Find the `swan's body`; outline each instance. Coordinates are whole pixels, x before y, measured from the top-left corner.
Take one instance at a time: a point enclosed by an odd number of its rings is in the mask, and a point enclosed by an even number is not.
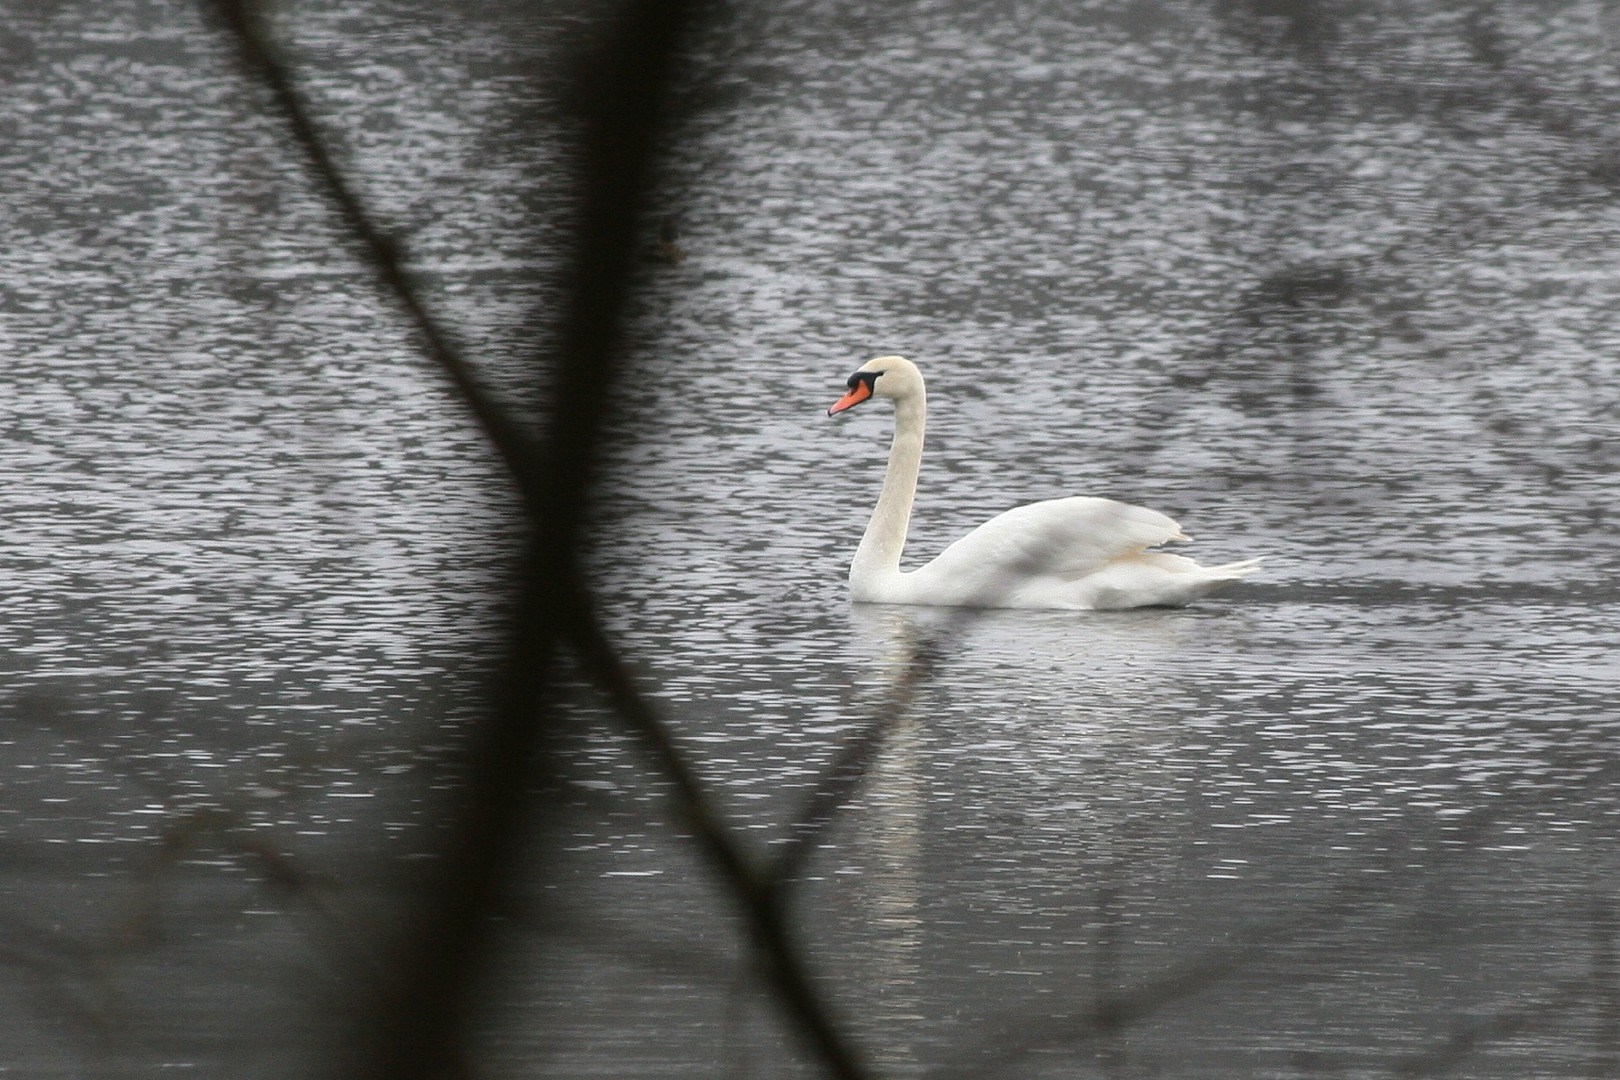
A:
[[[877,395],[895,402],[895,430],[882,492],[850,568],[849,585],[854,601],[958,606],[1098,610],[1153,606],[1180,606],[1243,578],[1258,565],[1258,558],[1207,568],[1188,558],[1149,549],[1169,541],[1187,539],[1173,520],[1155,511],[1103,498],[1070,497],[1027,504],[1000,514],[949,546],[933,561],[909,573],[900,568],[922,454],[926,414],[925,391],[920,370],[905,358],[890,356],[867,361],[848,381],[849,392],[828,411],[838,413]]]

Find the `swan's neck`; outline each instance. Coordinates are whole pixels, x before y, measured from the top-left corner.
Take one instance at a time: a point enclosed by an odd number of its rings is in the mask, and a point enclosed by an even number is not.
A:
[[[925,396],[919,392],[913,396],[896,400],[894,435],[882,490],[851,567],[850,580],[852,587],[874,576],[897,573],[905,542],[916,489],[923,447],[926,411]]]

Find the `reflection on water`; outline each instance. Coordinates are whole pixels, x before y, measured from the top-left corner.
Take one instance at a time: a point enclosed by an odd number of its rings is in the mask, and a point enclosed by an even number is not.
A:
[[[676,148],[657,212],[680,217],[683,262],[648,266],[592,566],[610,626],[727,815],[757,852],[771,852],[875,721],[877,754],[800,874],[791,901],[816,970],[885,1076],[1609,1076],[1620,1061],[1620,982],[1613,959],[1617,813],[1614,500],[1620,222],[1609,128],[1615,84],[1608,17],[1589,7],[1026,3],[1015,18],[956,3],[860,12],[812,3],[731,6],[694,47],[697,112]],[[0,1038],[31,1076],[186,1068],[224,1075],[307,1076],[360,982],[354,973],[432,834],[441,749],[473,706],[496,631],[510,496],[474,432],[385,309],[208,29],[180,9],[126,1],[23,13],[0,31],[8,68],[5,318],[6,486],[3,785]],[[487,1032],[490,1075],[791,1077],[811,1072],[750,967],[731,907],[670,821],[667,796],[629,740],[583,692]],[[550,106],[531,14],[315,3],[283,10],[292,45],[368,196],[411,241],[413,265],[470,350],[509,383],[531,346],[557,227],[558,148],[512,120]],[[960,613],[848,605],[842,579],[880,481],[887,417],[828,424],[823,409],[856,362],[892,351],[926,366],[933,416],[910,550],[924,556],[1007,506],[1070,493],[1115,496],[1172,513],[1204,563],[1268,553],[1254,581],[1183,611]]]
[[[893,1076],[918,1075],[917,1054],[911,1043],[929,1018],[933,1003],[926,992],[923,976],[927,927],[924,923],[924,835],[928,822],[923,775],[917,760],[919,734],[917,722],[906,718],[887,731],[885,751],[870,770],[865,796],[850,808],[852,833],[841,847],[835,881],[843,894],[837,909],[855,935],[869,944],[855,954],[840,976],[861,987],[869,1007],[861,1011],[860,1024],[870,1037],[874,1063]]]
[[[1324,636],[1339,617],[1329,605],[1234,605],[1229,611],[1139,612],[1080,623],[1029,613],[993,612],[966,627],[919,704],[926,721],[887,749],[827,863],[832,906],[854,906],[842,870],[910,905],[918,873],[925,887],[904,933],[873,918],[842,927],[857,959],[904,948],[923,969],[924,1001],[981,1001],[973,1016],[932,1011],[914,1028],[939,1040],[929,1076],[1040,1075],[1066,1075],[1075,1055],[1126,1071],[1197,1060],[1214,1075],[1315,1060],[1323,1067],[1415,1068],[1444,1049],[1463,1016],[1513,1028],[1535,1017],[1540,1038],[1493,1049],[1479,1075],[1511,1075],[1520,1068],[1579,1071],[1614,1048],[1591,982],[1612,919],[1614,727],[1599,711],[1613,696],[1612,672],[1573,680],[1534,671],[1535,634],[1475,663],[1455,659],[1441,672],[1290,666],[1284,657],[1241,662],[1284,621],[1328,655],[1400,644],[1369,639],[1365,619],[1341,636]],[[904,650],[938,614],[856,609],[862,634]],[[840,974],[846,992],[875,1011],[882,994],[865,961]],[[909,851],[893,845],[896,808],[917,805],[924,814]],[[1443,611],[1406,606],[1396,624],[1444,618]],[[873,1028],[875,1045],[887,1045],[894,1029]],[[1591,646],[1608,630],[1588,625]]]

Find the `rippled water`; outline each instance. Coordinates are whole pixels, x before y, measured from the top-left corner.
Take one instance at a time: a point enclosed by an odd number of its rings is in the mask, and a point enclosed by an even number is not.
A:
[[[648,265],[593,568],[612,629],[737,826],[768,851],[845,746],[881,717],[880,750],[794,896],[817,968],[874,1061],[891,1076],[1591,1076],[1620,1061],[1614,938],[1617,546],[1610,532],[1620,328],[1612,15],[1596,4],[1435,7],[1152,3],[854,8],[818,3],[731,6],[698,42],[688,121],[656,209],[679,222],[682,262]],[[40,1076],[189,1067],[235,1075],[302,1075],[351,987],[340,960],[429,843],[439,748],[471,708],[492,648],[510,526],[501,479],[473,430],[345,250],[278,131],[190,10],[128,2],[37,11],[7,27],[5,252],[7,589],[0,653],[8,678],[4,813],[11,1064]],[[784,1076],[806,1068],[749,977],[729,914],[631,744],[583,698],[566,781],[488,1036],[491,1075]],[[469,350],[510,377],[542,317],[558,225],[554,144],[527,137],[512,117],[546,95],[546,44],[525,51],[506,13],[299,6],[285,23],[367,195],[409,235],[415,264]],[[880,407],[825,417],[850,369],[884,351],[913,356],[930,376],[931,429],[909,551],[919,560],[1008,505],[1065,494],[1107,494],[1171,512],[1204,562],[1267,555],[1254,582],[1180,612],[947,614],[848,605],[842,577],[880,481],[889,420]],[[318,878],[339,929],[264,886],[252,844],[288,853]],[[920,652],[934,661],[903,710],[885,704]]]

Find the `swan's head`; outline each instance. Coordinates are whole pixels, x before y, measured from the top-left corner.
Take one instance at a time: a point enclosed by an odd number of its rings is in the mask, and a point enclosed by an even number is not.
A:
[[[846,410],[874,396],[896,399],[907,399],[921,396],[923,389],[923,381],[920,371],[911,361],[899,356],[883,356],[867,361],[848,378],[846,394],[829,408],[828,415],[833,415]]]

